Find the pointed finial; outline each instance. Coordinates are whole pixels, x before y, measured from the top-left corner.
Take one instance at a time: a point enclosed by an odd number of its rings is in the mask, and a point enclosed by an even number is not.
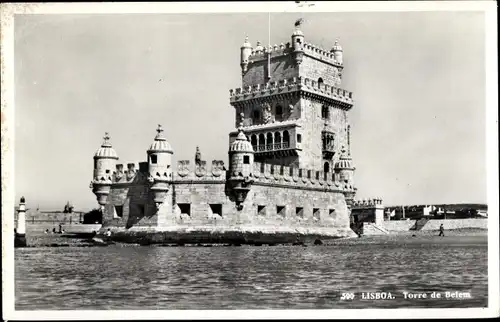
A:
[[[162,124],[158,124],[158,126],[156,130],[157,131],[157,135],[155,136],[155,140],[160,141],[164,141],[166,140],[163,136],[162,132],[164,131],[161,125]]]
[[[109,141],[110,139],[109,132],[105,132],[105,134],[103,138],[104,141],[103,142],[101,146],[102,147],[111,147],[111,145]]]

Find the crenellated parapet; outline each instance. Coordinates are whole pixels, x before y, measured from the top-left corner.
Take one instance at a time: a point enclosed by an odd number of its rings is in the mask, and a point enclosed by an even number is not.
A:
[[[173,176],[172,180],[177,182],[182,181],[217,181],[224,182],[226,179],[226,172],[227,170],[222,160],[213,160],[209,169],[205,160],[201,160],[197,163],[192,164],[189,160],[181,160],[177,162],[177,169]]]
[[[253,63],[257,61],[268,59],[268,55],[271,55],[271,58],[285,55],[289,54],[293,52],[289,42],[285,43],[287,44],[282,43],[279,45],[275,44],[274,46],[262,46],[259,42],[255,49],[251,51],[249,58],[249,63]]]
[[[383,207],[383,200],[380,198],[370,198],[372,199],[353,200],[352,205],[352,209],[357,209],[378,208]]]
[[[342,183],[337,180],[334,173],[326,173],[322,171],[318,171],[293,167],[254,162],[251,176],[255,184],[286,186],[291,188],[315,190],[325,190],[335,192],[350,192],[355,190],[355,188],[346,183]]]
[[[333,103],[343,103],[338,107],[343,107],[347,109],[351,108],[354,102],[352,92],[332,86],[327,85],[323,83],[319,83],[315,80],[304,77],[295,77],[287,79],[249,86],[242,88],[230,89],[230,100],[231,104],[248,100],[263,98],[266,98],[275,95],[281,95],[300,91],[305,94],[314,95],[319,95],[323,99],[327,98]]]
[[[144,182],[148,177],[148,162],[130,162],[126,164],[126,168],[124,164],[116,164],[116,169],[111,177],[113,184],[128,184],[133,183]]]

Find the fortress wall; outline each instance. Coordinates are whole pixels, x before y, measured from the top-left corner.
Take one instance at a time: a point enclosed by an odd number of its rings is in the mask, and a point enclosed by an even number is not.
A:
[[[304,188],[309,189],[334,191],[339,192],[343,190],[341,183],[335,180],[335,174],[331,172],[327,173],[319,171],[308,169],[254,162],[252,172],[252,177],[257,182],[264,184],[286,185],[295,188]]]
[[[155,229],[176,229],[180,231],[186,230],[207,229],[238,230],[245,229],[261,231],[273,231],[303,229],[311,231],[319,231],[324,230],[328,233],[345,236],[353,235],[349,225],[348,211],[343,194],[324,191],[305,191],[291,187],[287,188],[268,185],[254,184],[243,204],[243,209],[238,211],[235,204],[232,200],[232,196],[227,196],[225,183],[211,183],[199,181],[186,181],[175,183],[168,192],[165,202],[160,208],[157,214],[151,215],[158,224]],[[123,218],[110,220],[104,227],[119,227],[126,228],[126,223],[130,221],[130,215],[125,215],[125,206]],[[145,218],[135,221],[134,226],[137,230],[141,227],[153,227],[153,224],[149,225]],[[213,213],[213,206],[220,207],[222,216]],[[130,202],[129,208],[133,208],[137,199],[133,198]],[[182,211],[189,204],[189,214]]]
[[[409,231],[411,227],[415,225],[416,220],[398,220],[396,221],[384,221],[382,227],[389,231]]]
[[[477,228],[486,229],[489,227],[487,226],[488,220],[486,219],[477,219],[472,218],[468,219],[455,219],[433,220],[429,220],[424,226],[421,230],[439,230],[440,225],[443,224],[445,230],[465,228]]]

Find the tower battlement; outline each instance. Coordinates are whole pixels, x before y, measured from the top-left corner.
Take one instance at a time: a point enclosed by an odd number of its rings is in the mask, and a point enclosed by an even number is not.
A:
[[[245,87],[233,89],[229,90],[230,94],[230,102],[234,103],[246,100],[267,97],[274,95],[294,92],[300,90],[313,94],[325,96],[325,98],[333,103],[344,103],[339,106],[346,108],[351,108],[354,102],[352,92],[334,86],[330,86],[316,80],[305,77],[293,77],[291,78],[259,84],[250,85]]]
[[[271,55],[271,59],[284,55],[288,55],[293,53],[293,47],[292,49],[289,42],[285,44],[281,43],[279,46],[275,44],[274,46],[268,47],[262,47],[262,50],[257,50],[253,49],[249,57],[249,64],[255,63],[255,62],[268,59],[268,55]],[[338,62],[335,54],[331,51],[326,50],[320,47],[310,43],[305,43],[303,47],[303,53],[309,56],[333,65],[339,68],[343,68],[343,62]]]

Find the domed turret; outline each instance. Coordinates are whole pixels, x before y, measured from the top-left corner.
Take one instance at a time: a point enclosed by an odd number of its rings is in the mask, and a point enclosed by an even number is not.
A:
[[[167,182],[172,179],[171,159],[173,152],[172,148],[163,135],[163,130],[160,124],[158,125],[157,132],[153,142],[147,152],[148,156],[148,162],[149,176],[148,178],[151,184],[150,188],[153,193],[154,201],[157,207],[158,207],[162,204],[166,194],[169,189],[169,185]]]
[[[291,37],[294,56],[296,63],[299,64],[302,62],[303,56],[303,47],[305,42],[304,39],[304,35],[302,31],[300,29],[301,24],[303,23],[303,19],[300,19],[295,22],[295,26],[296,30],[293,32]]]
[[[243,131],[241,122],[240,125],[239,132],[235,141],[229,146],[230,168],[230,176],[229,180],[232,186],[232,189],[234,193],[238,211],[242,209],[242,204],[251,188],[253,181],[251,175],[254,159],[254,150]]]
[[[343,63],[343,50],[341,46],[338,41],[339,40],[336,40],[334,45],[331,50],[331,51],[334,55],[335,60],[341,64]]]
[[[240,64],[242,69],[242,73],[244,73],[247,71],[249,62],[249,58],[251,55],[252,51],[252,47],[248,40],[248,36],[247,36],[241,48],[241,59]]]
[[[341,154],[338,161],[335,162],[334,166],[335,172],[339,174],[339,179],[343,184],[347,184],[350,186],[354,186],[353,177],[353,173],[355,169],[353,165],[351,156],[346,150],[344,146],[342,146]]]
[[[103,209],[107,202],[107,198],[109,194],[112,183],[112,176],[116,166],[116,161],[118,160],[118,156],[109,141],[110,138],[108,133],[106,132],[104,137],[104,141],[100,148],[96,152],[94,156],[94,177],[90,186],[96,196],[101,209]]]
[[[109,141],[110,139],[109,135],[106,131],[104,138],[104,140],[100,148],[95,152],[94,157],[94,178],[100,178],[104,177],[111,180],[111,175],[115,169],[116,165],[116,160],[119,160],[118,156],[116,152]]]

